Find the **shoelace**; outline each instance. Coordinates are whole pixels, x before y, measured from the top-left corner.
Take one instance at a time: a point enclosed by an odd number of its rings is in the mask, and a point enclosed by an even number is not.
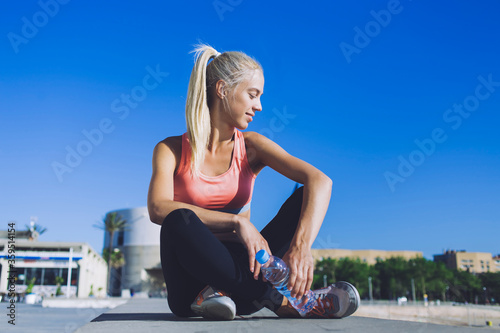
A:
[[[317,296],[316,303],[317,303],[309,313],[309,314],[313,314],[321,316],[327,316],[328,314],[332,314],[335,309],[333,304],[329,298],[327,297],[328,293],[318,293]]]
[[[203,293],[197,298],[197,304],[201,304],[203,301],[213,297],[220,296],[225,296],[229,297],[231,296],[227,293],[223,291],[217,290],[212,288],[212,290],[211,292],[207,292],[210,290],[207,290]]]

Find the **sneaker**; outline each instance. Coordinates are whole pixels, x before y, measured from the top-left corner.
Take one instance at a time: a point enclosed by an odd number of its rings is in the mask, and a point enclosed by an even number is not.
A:
[[[207,285],[198,295],[195,300],[191,305],[191,308],[194,313],[207,319],[220,320],[233,320],[236,313],[236,305],[226,292],[217,290]]]
[[[360,302],[360,297],[358,291],[352,284],[343,281],[339,281],[325,288],[313,291],[318,295],[317,303],[312,310],[305,315],[306,318],[335,318],[340,319],[351,315],[358,309]]]

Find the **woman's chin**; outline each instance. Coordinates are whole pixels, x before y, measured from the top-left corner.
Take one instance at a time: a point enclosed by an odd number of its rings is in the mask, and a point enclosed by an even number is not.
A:
[[[244,130],[248,128],[249,124],[248,122],[240,122],[242,123],[238,123],[234,126],[240,130]]]

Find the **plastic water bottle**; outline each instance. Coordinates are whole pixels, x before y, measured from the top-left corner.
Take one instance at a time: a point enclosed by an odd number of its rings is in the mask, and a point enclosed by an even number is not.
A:
[[[289,279],[289,269],[283,260],[275,256],[271,256],[264,250],[260,250],[256,255],[256,260],[262,265],[261,270],[265,278],[272,283],[276,290],[277,290],[288,299],[291,305],[303,316],[308,312],[311,311],[316,303],[316,296],[313,291],[309,290],[301,299],[298,299],[291,297],[291,293],[287,286]]]

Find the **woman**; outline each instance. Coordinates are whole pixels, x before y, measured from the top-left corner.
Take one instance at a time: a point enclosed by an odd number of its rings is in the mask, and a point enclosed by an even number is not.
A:
[[[153,171],[148,196],[148,208],[151,221],[161,225],[161,261],[168,292],[168,301],[171,311],[176,315],[186,317],[198,315],[214,319],[233,319],[236,314],[249,314],[266,307],[283,317],[299,315],[271,285],[263,279],[259,280],[260,266],[254,255],[261,249],[284,259],[291,271],[288,285],[292,297],[300,298],[311,288],[314,266],[311,247],[326,214],[331,194],[332,180],[311,165],[289,154],[274,142],[255,132],[243,132],[262,107],[260,99],[264,91],[263,69],[257,61],[241,52],[219,52],[207,45],[198,45],[194,52],[196,61],[190,77],[186,106],[187,132],[180,136],[169,137],[157,144],[153,154]],[[250,206],[255,178],[266,165],[294,181],[303,184],[288,198],[272,221],[259,233],[250,220]],[[355,288],[347,283],[338,283],[318,292],[317,306],[307,317],[341,318],[351,314],[358,308],[359,296]]]

